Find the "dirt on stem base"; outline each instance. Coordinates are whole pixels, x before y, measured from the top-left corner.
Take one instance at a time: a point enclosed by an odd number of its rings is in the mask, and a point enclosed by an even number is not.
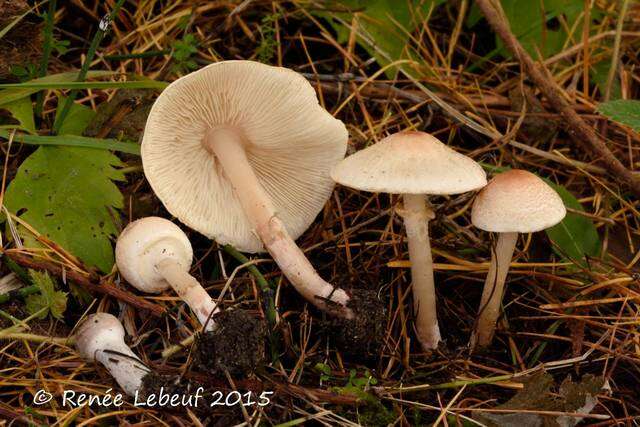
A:
[[[255,318],[245,311],[240,309],[223,311],[213,319],[216,324],[215,330],[203,334],[197,338],[194,358],[199,369],[216,374],[226,371],[233,375],[240,375],[245,376],[251,374],[265,362],[265,349],[266,327],[263,321]]]
[[[386,331],[386,308],[375,291],[359,289],[355,289],[350,292],[350,298],[347,306],[352,309],[355,315],[354,319],[332,318],[328,325],[329,333],[335,340],[340,349],[345,353],[355,357],[362,357],[366,358],[378,355],[383,344]]]

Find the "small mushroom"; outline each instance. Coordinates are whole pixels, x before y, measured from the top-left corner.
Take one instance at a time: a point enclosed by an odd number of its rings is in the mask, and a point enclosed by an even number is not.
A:
[[[352,311],[346,307],[349,296],[320,277],[294,240],[307,229],[329,198],[334,185],[329,176],[329,171],[345,154],[348,134],[344,125],[319,105],[314,89],[303,76],[290,70],[249,61],[226,61],[212,64],[175,81],[164,90],[153,105],[146,124],[141,151],[145,175],[154,191],[169,211],[185,224],[222,244],[230,244],[242,251],[254,253],[268,250],[285,275],[302,296],[318,307],[346,317],[353,316]]]
[[[138,357],[124,342],[125,332],[123,326],[117,318],[107,313],[97,313],[87,317],[77,330],[75,334],[75,345],[78,352],[84,360],[92,362],[98,361],[104,365],[119,385],[128,395],[133,396],[142,384],[142,379],[150,371]]]
[[[405,131],[388,136],[379,142],[346,158],[333,169],[331,176],[338,183],[365,191],[401,194],[404,205],[399,212],[403,218],[407,234],[411,266],[414,309],[416,313],[416,331],[419,340],[425,350],[430,350],[436,348],[441,338],[437,320],[432,258],[428,230],[428,221],[434,218],[434,213],[427,199],[427,195],[444,195],[457,194],[478,189],[486,185],[486,175],[477,163],[468,157],[454,151],[429,134],[423,132]]]
[[[212,330],[215,324],[209,319],[217,310],[216,304],[197,280],[189,274],[193,254],[191,245],[185,233],[177,226],[169,220],[158,217],[146,217],[130,223],[121,233],[116,244],[116,261],[119,271],[126,281],[139,290],[148,293],[161,293],[170,287],[174,289],[180,298],[187,303],[207,330]]]
[[[492,341],[503,295],[506,278],[519,233],[530,233],[543,230],[559,223],[566,216],[566,209],[559,195],[541,179],[532,173],[522,170],[513,169],[495,176],[477,196],[472,207],[472,224],[483,230],[498,233],[497,245],[492,253],[490,266],[484,286],[476,326],[471,338],[471,348],[488,346]]]

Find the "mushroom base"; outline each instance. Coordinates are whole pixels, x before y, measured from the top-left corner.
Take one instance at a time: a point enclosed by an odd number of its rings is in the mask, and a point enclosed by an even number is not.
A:
[[[375,291],[356,289],[351,291],[347,306],[354,314],[352,319],[339,318],[332,318],[328,323],[328,328],[338,347],[345,353],[352,357],[359,358],[368,358],[378,355],[383,344],[386,331],[386,308],[377,296]]]
[[[199,368],[214,374],[226,372],[236,375],[248,375],[252,373],[264,363],[265,357],[265,351],[266,327],[264,322],[253,317],[242,309],[224,311],[213,317],[216,325],[215,330],[206,332],[196,339],[195,361]]]

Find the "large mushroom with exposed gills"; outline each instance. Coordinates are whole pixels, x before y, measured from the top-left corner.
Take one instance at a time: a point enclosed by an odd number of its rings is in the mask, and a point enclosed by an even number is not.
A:
[[[153,105],[146,124],[141,150],[145,175],[154,191],[171,214],[190,227],[222,244],[230,244],[242,251],[252,253],[268,251],[296,290],[317,307],[343,317],[353,317],[353,312],[346,306],[350,295],[321,278],[294,241],[309,227],[331,194],[334,184],[329,175],[330,169],[344,157],[348,135],[344,124],[336,119],[319,104],[314,90],[304,77],[291,70],[250,61],[226,61],[212,64],[175,81],[164,90]]]
[[[566,209],[562,200],[555,190],[537,176],[525,170],[512,169],[495,176],[477,196],[472,207],[472,223],[480,229],[498,234],[497,243],[491,255],[491,262],[484,286],[477,320],[471,339],[471,347],[486,347],[491,343],[495,330],[495,326],[498,319],[508,271],[517,241],[518,233],[532,233],[552,227],[562,221],[566,214]]]
[[[486,185],[486,176],[482,168],[474,160],[453,150],[431,135],[423,132],[407,131],[390,135],[379,142],[346,158],[333,169],[331,176],[337,183],[360,190],[398,194],[402,196],[403,207],[397,211],[403,217],[407,236],[411,266],[413,299],[416,318],[416,334],[424,350],[435,349],[441,339],[436,310],[436,300],[428,224],[435,216],[428,199],[428,195],[452,195],[479,189]]]

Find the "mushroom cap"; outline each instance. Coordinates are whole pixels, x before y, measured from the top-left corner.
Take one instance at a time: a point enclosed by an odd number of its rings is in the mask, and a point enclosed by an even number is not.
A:
[[[486,174],[479,164],[470,158],[453,150],[428,133],[413,131],[405,131],[390,135],[378,142],[344,159],[331,171],[331,177],[340,184],[365,191],[401,194],[421,194],[438,195],[457,194],[478,189],[486,185]]]
[[[111,343],[117,343],[124,342],[125,332],[121,322],[114,316],[108,313],[96,313],[87,317],[75,332],[75,346],[78,352],[83,359],[89,361],[95,361],[95,356],[97,351],[112,347]]]
[[[477,196],[472,207],[472,223],[477,227],[484,230],[494,232],[516,232],[527,233],[543,230],[559,223],[566,216],[566,209],[560,196],[546,183],[539,177],[527,171],[514,169],[496,175]]]
[[[218,128],[236,130],[245,144],[248,159],[291,237],[295,239],[304,232],[313,221],[331,194],[334,184],[329,175],[330,169],[345,156],[348,134],[345,126],[320,106],[314,90],[304,77],[291,70],[250,61],[225,61],[212,64],[175,81],[164,90],[153,105],[146,124],[141,149],[145,175],[153,189],[168,210],[182,222],[221,244],[231,244],[241,251],[250,252],[265,251],[262,243],[255,235],[235,193],[220,164],[203,146],[202,141],[207,130]]]
[[[118,238],[115,251],[116,261],[120,273],[126,281],[139,290],[148,293],[158,293],[168,289],[170,285],[159,273],[156,266],[162,260],[172,257],[187,273],[192,263],[193,253],[189,239],[177,225],[166,219],[158,217],[146,217],[132,222],[124,229]]]

